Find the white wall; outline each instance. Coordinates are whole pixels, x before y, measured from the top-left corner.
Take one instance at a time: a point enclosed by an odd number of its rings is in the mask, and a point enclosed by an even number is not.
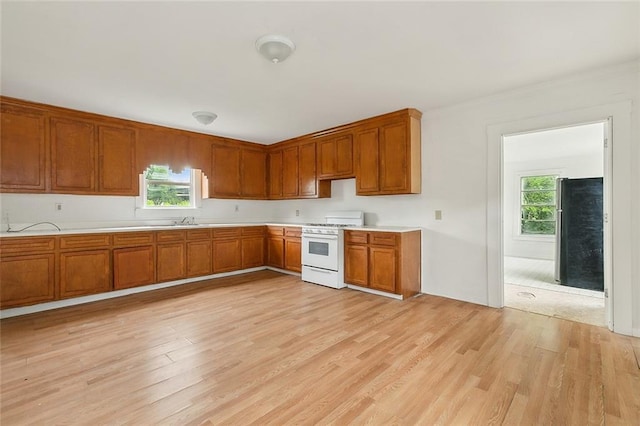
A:
[[[602,123],[584,126],[541,132],[537,135],[529,134],[505,137],[503,155],[504,167],[503,171],[504,223],[504,255],[509,256],[554,260],[555,256],[555,236],[523,236],[519,234],[520,218],[520,177],[540,174],[556,174],[561,177],[572,178],[603,177],[604,159],[603,145],[604,137],[604,127]],[[538,136],[551,143],[548,149],[541,146],[538,139],[530,136]],[[573,148],[573,139],[586,146]],[[573,150],[579,155],[565,156]]]
[[[485,305],[496,305],[496,265],[491,263],[501,239],[496,243],[494,222],[500,215],[500,183],[501,149],[495,147],[489,135],[491,127],[500,123],[518,123],[537,118],[543,123],[556,115],[601,105],[633,100],[633,125],[631,137],[622,135],[615,148],[620,155],[614,158],[614,165],[626,182],[614,178],[614,195],[622,208],[617,209],[613,219],[618,232],[614,245],[616,288],[620,289],[620,318],[618,331],[640,335],[640,244],[640,153],[637,140],[638,135],[639,66],[636,62],[513,91],[440,110],[423,111],[422,129],[423,153],[422,164],[423,184],[422,193],[417,195],[370,197],[356,197],[353,180],[332,182],[332,199],[252,202],[216,200],[206,201],[204,218],[210,216],[218,221],[245,220],[287,220],[303,222],[321,219],[328,210],[361,209],[368,213],[366,219],[369,224],[419,226],[423,228],[422,255],[422,292]],[[37,196],[4,194],[1,198],[3,210],[22,217],[25,222],[51,219],[52,201],[60,196]],[[97,210],[90,201],[78,203],[79,207],[72,220],[107,220],[109,210],[120,220],[135,220],[132,212],[133,198],[120,201],[117,197],[106,197]],[[443,210],[442,220],[434,220],[434,210]],[[235,204],[240,204],[240,214],[236,216],[232,209]],[[294,216],[297,208],[302,215]],[[421,105],[406,105],[420,109]]]

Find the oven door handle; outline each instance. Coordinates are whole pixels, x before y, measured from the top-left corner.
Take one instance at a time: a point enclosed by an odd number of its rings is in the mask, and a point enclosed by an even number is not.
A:
[[[326,270],[326,269],[317,268],[312,266],[304,265],[306,267],[316,272],[318,272],[327,274],[331,274],[335,271]]]
[[[303,238],[310,239],[316,239],[333,240],[337,240],[339,236],[335,235],[326,235],[312,234],[314,235],[307,234],[303,234]]]

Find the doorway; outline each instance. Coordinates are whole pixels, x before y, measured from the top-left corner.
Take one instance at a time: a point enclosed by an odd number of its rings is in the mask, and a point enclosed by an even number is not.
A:
[[[608,326],[608,317],[605,297],[607,264],[604,213],[607,199],[608,169],[605,155],[608,121],[597,122],[503,136],[503,200],[503,259],[504,305],[508,307],[600,326]],[[586,187],[590,189],[568,198],[569,188]],[[569,199],[574,204],[569,208]]]

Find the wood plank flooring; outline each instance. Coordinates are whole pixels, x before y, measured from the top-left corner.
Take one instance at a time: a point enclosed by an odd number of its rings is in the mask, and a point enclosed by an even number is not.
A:
[[[0,355],[1,371],[0,416],[1,425],[54,424],[213,424],[246,425],[321,424],[422,425],[513,424],[535,425],[640,424],[640,340],[614,334],[603,328],[509,309],[499,310],[431,296],[399,301],[344,289],[339,291],[301,282],[298,277],[265,271],[187,285],[0,321]]]

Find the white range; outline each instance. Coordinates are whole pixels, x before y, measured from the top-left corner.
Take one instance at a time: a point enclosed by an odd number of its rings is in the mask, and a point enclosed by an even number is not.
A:
[[[364,225],[364,215],[362,211],[337,211],[328,213],[325,217],[325,223],[308,224],[302,227],[302,280],[338,289],[346,286],[344,282],[344,234],[343,229],[350,226],[355,227]]]

